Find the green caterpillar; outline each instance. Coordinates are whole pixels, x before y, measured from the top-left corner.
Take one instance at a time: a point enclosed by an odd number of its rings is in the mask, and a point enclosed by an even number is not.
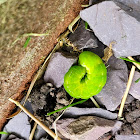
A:
[[[97,55],[89,51],[83,51],[79,56],[79,62],[78,60],[79,65],[73,66],[69,69],[69,71],[65,74],[64,79],[64,87],[67,92],[73,97],[78,99],[79,98],[83,99],[87,99],[99,93],[102,89],[106,82],[107,78],[107,70],[101,58]]]

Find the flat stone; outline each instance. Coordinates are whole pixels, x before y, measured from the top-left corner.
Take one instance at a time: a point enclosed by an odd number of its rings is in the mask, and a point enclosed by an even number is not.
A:
[[[115,111],[115,110],[120,104],[125,91],[128,78],[128,72],[127,67],[124,61],[120,59],[118,59],[113,56],[109,59],[109,60],[107,64],[108,65],[107,72],[107,82],[105,86],[103,88],[101,92],[97,95],[95,97],[101,104],[105,105],[106,109],[111,111]]]
[[[140,6],[139,8],[140,0],[126,0],[128,1],[124,0],[114,0],[128,6],[129,7],[133,8],[131,9],[133,10],[140,11]]]
[[[8,122],[8,124],[6,124],[3,130],[5,132],[12,133],[21,137],[25,139],[28,139],[30,135],[30,132],[31,128],[30,124],[28,120],[29,119],[27,115],[23,112],[21,112],[21,113],[17,115]],[[2,135],[1,140],[5,140],[8,136],[9,135]]]
[[[136,100],[136,106],[139,110],[140,108],[140,101],[138,100]]]
[[[133,17],[128,14],[113,2],[111,1],[105,1],[98,4],[92,6],[81,11],[80,14],[81,18],[88,23],[90,27],[94,32],[98,39],[106,45],[109,46],[109,44],[113,41],[117,42],[114,44],[113,49],[114,54],[116,57],[127,56],[133,56],[140,55],[139,42],[140,44],[140,35],[139,37],[140,31],[140,22],[138,21]],[[135,34],[135,38],[134,36]]]
[[[44,78],[45,82],[50,82],[52,83],[58,88],[62,86],[64,82],[64,77],[66,73],[67,71],[68,73],[69,68],[77,61],[77,57],[71,56],[63,56],[65,55],[59,52],[57,52],[53,54],[51,58],[51,60],[50,60],[45,73]]]
[[[70,107],[65,111],[64,116],[67,117],[73,117],[73,118],[86,115],[92,115],[108,119],[116,119],[117,118],[117,114],[115,113],[113,113],[109,111],[105,110],[101,108],[80,108],[74,107]]]
[[[69,36],[70,41],[80,50],[86,48],[94,48],[98,47],[97,40],[97,39],[93,33],[94,32],[91,32],[85,29],[85,22],[82,20],[80,23],[80,24],[74,33]]]
[[[132,122],[136,121],[136,119],[140,117],[140,109],[135,109],[134,111],[130,112],[127,114],[126,113],[126,117],[125,115],[126,119],[129,123],[134,123]]]
[[[115,138],[117,140],[140,140],[140,135],[116,135]]]
[[[133,129],[134,133],[134,134],[139,135],[140,135],[140,118],[138,118],[135,123],[132,124]]]
[[[47,136],[48,136],[48,135],[44,129],[38,125],[37,126],[34,136],[34,139],[36,140],[40,140],[42,137]]]
[[[113,135],[106,133],[108,134],[105,134],[98,139],[99,140],[110,140],[112,136]]]
[[[140,13],[139,15],[140,11],[140,7],[138,5],[140,4],[140,0],[126,0],[128,1],[122,0],[113,0],[118,6],[128,14],[133,17],[136,18],[140,23]]]
[[[12,134],[10,134],[8,138],[5,140],[25,140],[20,138],[19,138],[16,136]]]
[[[140,81],[136,83],[135,81],[139,78],[140,78],[140,73],[136,71],[135,71],[132,83],[130,88],[129,93],[130,94],[135,98],[139,100],[140,100]]]
[[[9,96],[16,100],[21,98],[22,96],[20,93],[29,87],[25,85],[32,80],[34,74],[38,69],[40,65],[44,60],[45,57],[50,53],[57,41],[58,36],[65,31],[65,30],[78,14],[81,9],[81,4],[83,4],[87,1],[81,0],[56,0],[55,2],[51,0],[42,0],[41,2],[37,0],[30,1],[26,0],[13,0],[11,1],[9,0],[5,2],[0,4],[0,64],[0,107],[0,129],[1,129],[8,116],[12,111],[14,109],[15,105],[8,100]],[[22,38],[17,42],[13,46],[12,44],[19,36],[25,33],[35,33],[42,34],[46,33],[47,31],[48,35],[44,36],[31,37],[31,40],[26,48],[23,47],[27,37]]]
[[[125,104],[130,104],[135,98],[132,96],[128,94]]]
[[[77,119],[69,118],[71,119],[66,119],[58,120],[56,125],[58,133],[58,135],[60,135],[62,139],[79,140],[97,140],[99,137],[108,132],[112,129],[115,123],[114,121],[101,118],[93,116],[82,116]]]
[[[112,134],[114,135],[120,130],[123,123],[120,121],[116,121],[116,122],[113,128],[112,129]]]

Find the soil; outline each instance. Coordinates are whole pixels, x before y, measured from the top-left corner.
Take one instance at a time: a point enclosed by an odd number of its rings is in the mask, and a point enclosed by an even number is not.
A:
[[[133,134],[140,135],[140,102],[139,100],[136,100],[132,101],[132,103],[125,105],[124,112],[124,119],[123,121],[124,125],[123,123],[122,128],[119,133],[119,134],[124,135],[131,135]]]
[[[47,114],[48,113],[61,108],[68,105],[69,104],[71,99],[72,99],[66,92],[64,88],[65,87],[58,88],[54,87],[51,83],[44,83],[42,79],[41,82],[39,80],[36,85],[33,89],[29,98],[28,101],[31,102],[31,103],[35,116],[43,121],[47,126],[51,126],[52,124],[55,120],[62,112],[62,111],[57,112],[50,116],[46,116]],[[91,100],[89,100],[81,104],[77,105],[77,107],[95,107]],[[73,101],[75,102],[79,101],[77,100]]]

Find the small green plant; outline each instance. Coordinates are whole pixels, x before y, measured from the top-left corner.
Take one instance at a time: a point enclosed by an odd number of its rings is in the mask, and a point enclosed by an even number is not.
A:
[[[26,48],[29,43],[29,42],[31,38],[30,35],[25,42],[23,48]]]
[[[135,63],[140,64],[140,62],[128,59],[129,58],[120,57],[120,59],[130,62],[134,62]]]
[[[134,82],[137,83],[140,81],[140,78],[139,78]]]
[[[67,105],[69,106],[64,106],[64,107],[54,111],[47,113],[47,116],[49,116],[62,110],[64,110],[68,108],[69,107],[70,107],[80,104],[85,103],[83,102],[87,101],[87,99],[83,100],[82,100],[72,104]]]
[[[0,134],[4,134],[8,135],[9,133],[1,131]]]
[[[79,56],[79,65],[73,66],[69,69],[69,71],[65,74],[64,81],[64,87],[67,92],[73,97],[78,99],[79,98],[84,99],[88,99],[93,96],[99,93],[102,89],[106,82],[107,78],[107,70],[101,58],[97,55],[89,51],[83,51]]]
[[[85,22],[85,27],[86,31],[88,28],[88,24],[89,23]]]

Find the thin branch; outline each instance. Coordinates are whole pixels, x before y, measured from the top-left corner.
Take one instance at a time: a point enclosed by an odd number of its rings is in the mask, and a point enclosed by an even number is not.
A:
[[[35,121],[34,126],[30,134],[29,139],[30,140],[32,140],[37,126],[37,123]]]
[[[47,116],[49,116],[62,110],[64,110],[68,108],[69,107],[70,107],[74,106],[78,104],[82,104],[84,102],[88,100],[86,99],[82,99],[84,100],[81,100],[75,103],[71,104],[68,105],[54,111],[47,113]]]
[[[53,124],[54,124],[54,127],[56,136],[55,140],[57,140],[58,135],[57,130],[56,124],[59,119],[61,118],[64,113],[65,113],[66,109],[64,110],[63,110],[61,114],[56,118]],[[73,102],[75,98],[72,98],[69,104],[69,105],[73,103],[71,102]]]
[[[101,108],[100,107],[96,101],[93,97],[90,97],[90,98],[94,104],[97,108]]]
[[[9,101],[13,102],[14,103],[18,106],[30,117],[39,125],[52,137],[55,139],[56,138],[56,134],[50,129],[39,120],[32,114],[23,106],[18,102],[10,98],[9,97]],[[57,137],[57,140],[61,140],[61,138]]]
[[[140,71],[140,64],[133,62],[133,63]],[[131,56],[128,57],[130,60],[137,61],[131,57]]]
[[[121,119],[123,111],[123,110],[127,96],[132,82],[135,70],[136,67],[133,65],[131,69],[128,81],[126,89],[123,97],[122,100],[119,111],[118,115],[118,119]]]
[[[26,33],[18,37],[17,38],[12,44],[13,45],[23,37],[30,37],[34,36],[35,37],[40,37],[49,35],[49,33],[37,34],[39,33]]]
[[[68,27],[68,28],[73,34],[74,30],[73,32],[73,27],[80,18],[80,15],[78,15],[72,22]]]

